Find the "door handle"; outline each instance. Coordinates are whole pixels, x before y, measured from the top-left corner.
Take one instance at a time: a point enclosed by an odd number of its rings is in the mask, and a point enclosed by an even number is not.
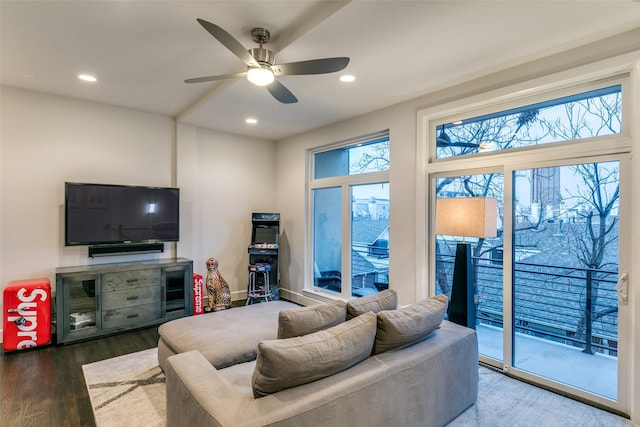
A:
[[[619,298],[619,302],[626,305],[628,302],[628,273],[626,272],[621,274],[616,285],[616,289]]]

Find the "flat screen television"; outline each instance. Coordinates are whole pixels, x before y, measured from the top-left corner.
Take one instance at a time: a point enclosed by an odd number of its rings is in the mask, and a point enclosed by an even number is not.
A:
[[[173,188],[80,183],[66,182],[65,187],[65,246],[166,242],[179,241],[179,188]]]

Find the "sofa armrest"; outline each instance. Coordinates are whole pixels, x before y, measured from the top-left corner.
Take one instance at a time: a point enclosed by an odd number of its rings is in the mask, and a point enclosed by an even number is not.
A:
[[[199,351],[192,351],[171,356],[165,362],[166,385],[166,395],[167,427],[188,425],[207,426],[226,426],[233,425],[235,416],[247,402],[247,398],[243,396],[226,380],[219,373],[204,357]]]

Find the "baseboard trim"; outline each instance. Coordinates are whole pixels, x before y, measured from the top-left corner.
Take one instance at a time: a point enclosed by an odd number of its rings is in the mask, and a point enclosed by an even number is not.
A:
[[[278,291],[281,298],[295,303],[301,305],[306,306],[335,301],[336,298],[332,298],[309,290],[303,290],[303,293],[297,292],[283,288],[279,288]],[[247,296],[247,290],[242,290],[240,291],[232,291],[232,301],[246,300]],[[204,292],[203,305],[206,305],[208,297],[205,289]]]
[[[327,302],[331,302],[335,300],[335,298],[332,298],[306,290],[303,290],[303,293],[295,292],[288,289],[280,288],[279,292],[282,297],[288,300],[293,302],[304,306],[308,306]]]
[[[232,300],[232,301],[241,300],[246,300],[247,296],[247,291],[245,290],[241,290],[243,291],[235,291],[231,292]],[[209,301],[208,300],[208,296],[205,295],[205,300]],[[206,289],[204,289],[204,293],[206,294]]]

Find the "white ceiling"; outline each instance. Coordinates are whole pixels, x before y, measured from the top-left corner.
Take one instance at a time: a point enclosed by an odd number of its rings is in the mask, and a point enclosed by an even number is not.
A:
[[[576,1],[568,0],[369,1],[359,0],[337,2],[304,0],[277,1],[95,0],[71,1],[0,0],[1,84],[176,117],[181,122],[237,134],[276,140],[416,97],[446,86],[640,27],[640,3],[629,0]],[[266,46],[277,53],[277,63],[347,55],[352,60],[344,73],[307,76],[284,76],[279,79],[300,99],[296,104],[280,104],[263,88],[255,87],[242,78],[220,82],[185,84],[187,78],[245,71],[244,64],[195,22],[200,17],[222,27],[248,48],[257,47],[250,39],[250,29],[259,25],[272,31],[272,42]],[[97,75],[98,83],[88,84],[75,78],[80,72]],[[347,72],[358,77],[352,84],[339,83],[338,76]],[[260,120],[257,125],[246,125],[244,119],[250,116]]]

